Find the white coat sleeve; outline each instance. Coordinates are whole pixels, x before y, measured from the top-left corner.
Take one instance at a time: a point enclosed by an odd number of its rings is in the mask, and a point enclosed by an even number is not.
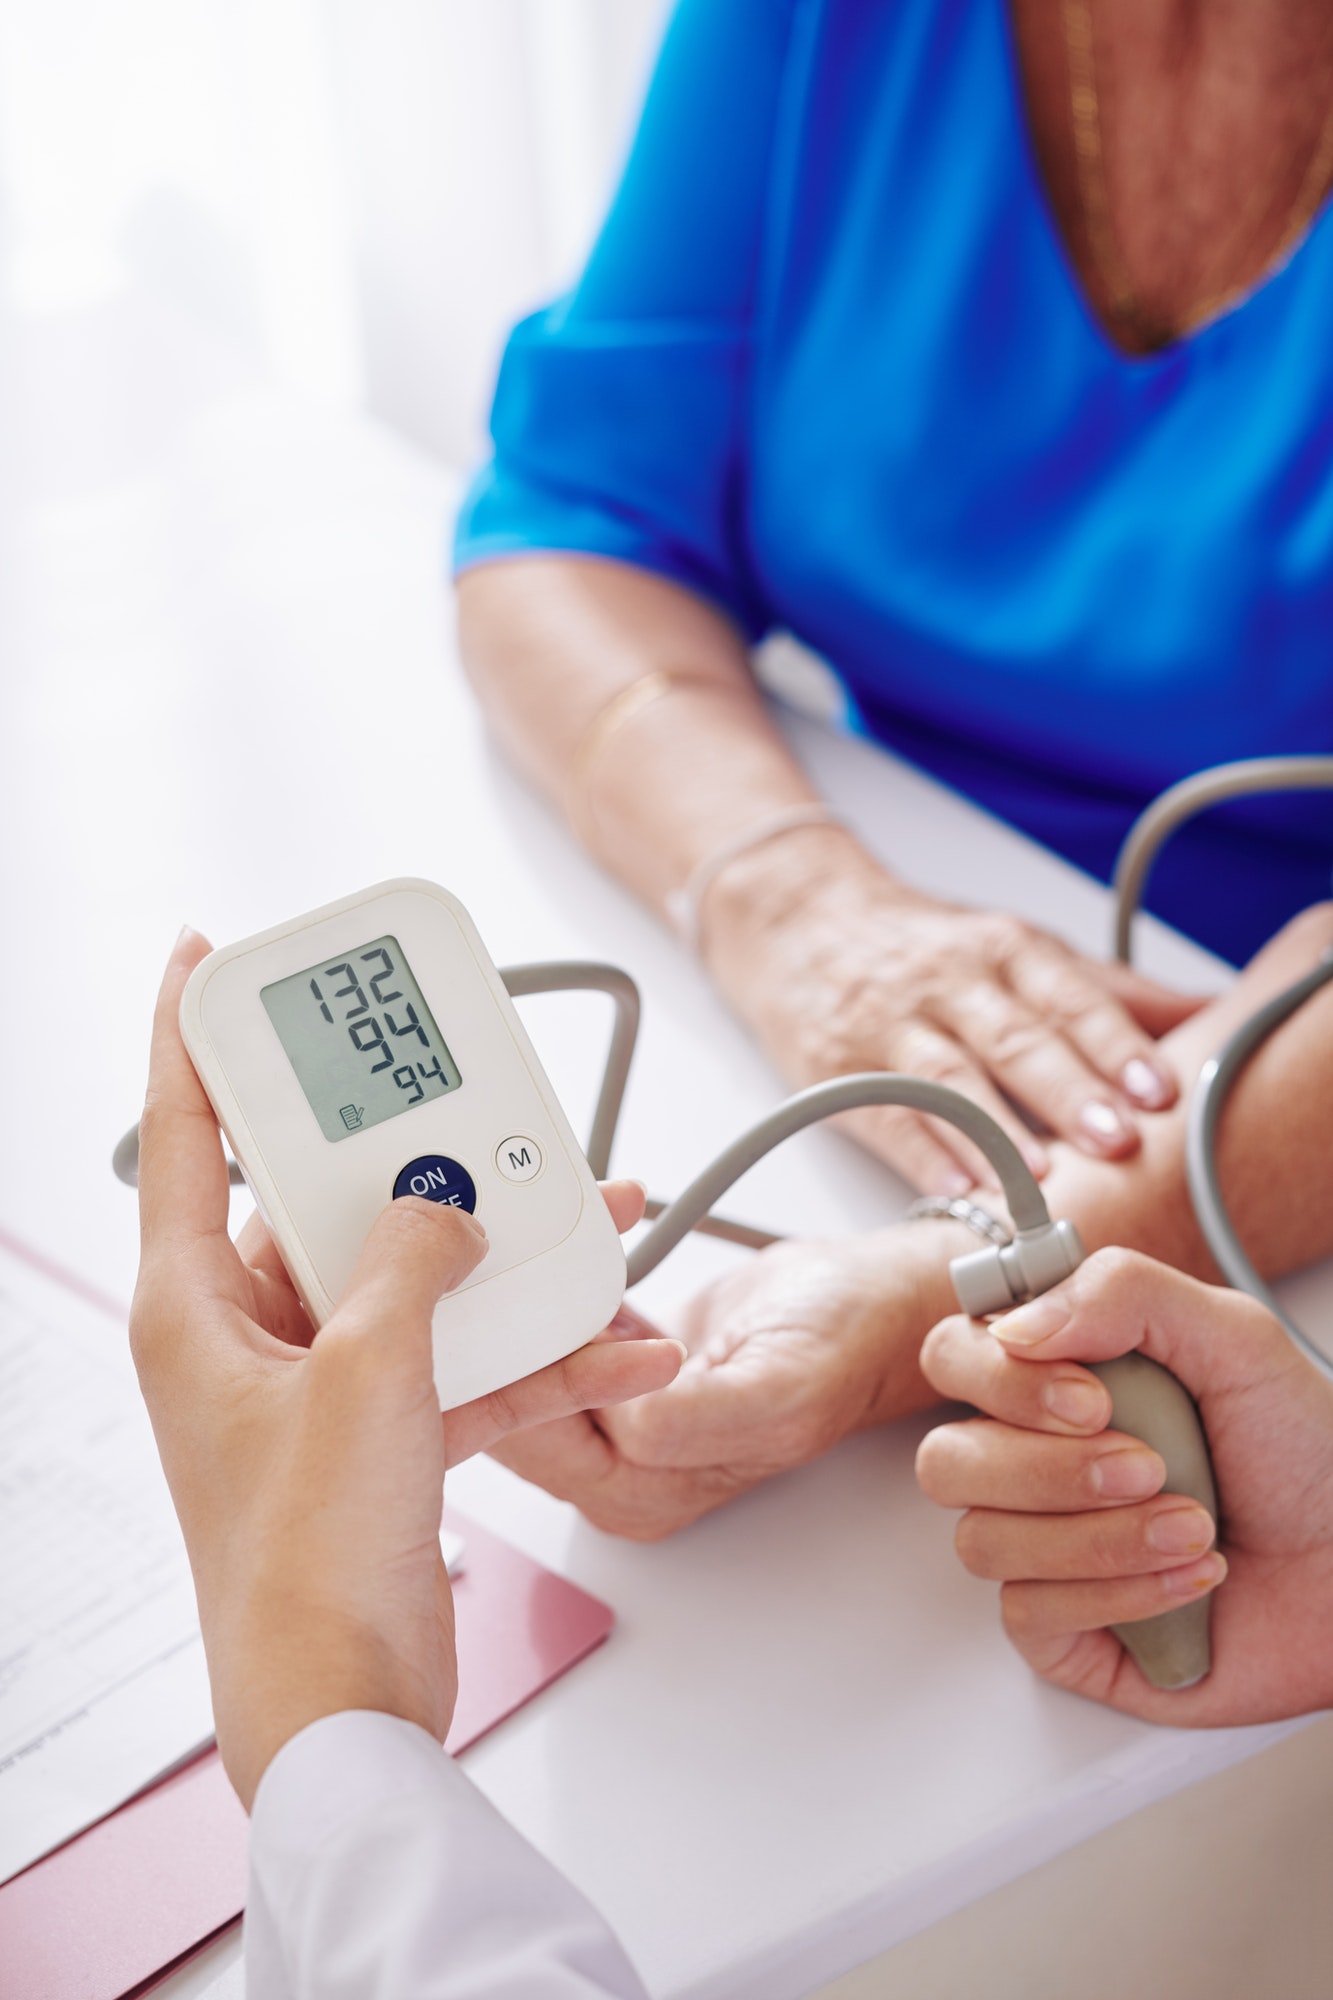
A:
[[[321,1718],[284,1745],[263,1776],[252,1812],[245,1954],[247,2000],[526,2000],[647,2000],[644,1990],[613,1934],[588,1901],[506,1822],[426,1732],[400,1719],[368,1711]]]

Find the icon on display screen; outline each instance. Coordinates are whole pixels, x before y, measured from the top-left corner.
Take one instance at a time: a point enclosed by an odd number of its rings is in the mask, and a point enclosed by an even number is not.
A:
[[[460,1087],[460,1074],[396,938],[384,937],[264,987],[260,997],[326,1139],[337,1141]]]

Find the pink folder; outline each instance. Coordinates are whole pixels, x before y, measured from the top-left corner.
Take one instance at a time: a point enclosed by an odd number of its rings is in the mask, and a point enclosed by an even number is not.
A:
[[[0,1888],[0,1991],[6,2000],[116,2000],[145,1990],[240,1916],[245,1895],[247,1822],[214,1751],[210,1751]],[[607,1606],[448,1508],[444,1522],[466,1541],[465,1570],[455,1581],[460,1694],[447,1749],[463,1751],[593,1650],[610,1632],[615,1618]]]

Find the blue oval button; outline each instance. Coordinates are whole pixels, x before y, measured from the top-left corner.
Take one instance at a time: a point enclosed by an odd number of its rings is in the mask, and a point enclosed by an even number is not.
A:
[[[410,1195],[463,1208],[470,1213],[476,1210],[476,1189],[472,1177],[460,1163],[445,1156],[430,1155],[420,1157],[408,1163],[397,1176],[393,1189],[394,1200]]]

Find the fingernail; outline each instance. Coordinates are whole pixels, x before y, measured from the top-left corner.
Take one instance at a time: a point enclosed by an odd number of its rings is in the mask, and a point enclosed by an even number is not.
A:
[[[1162,1573],[1159,1579],[1165,1595],[1178,1598],[1193,1598],[1221,1583],[1227,1575],[1228,1565],[1225,1558],[1218,1552],[1212,1551],[1197,1562],[1187,1564]]]
[[[1174,1087],[1163,1074],[1144,1059],[1136,1057],[1127,1062],[1121,1074],[1121,1083],[1126,1095],[1147,1109],[1163,1109],[1174,1100]]]
[[[1072,1314],[1068,1302],[1056,1294],[1046,1294],[996,1319],[991,1325],[991,1332],[1008,1346],[1028,1347],[1046,1340],[1066,1325]]]
[[[1042,1179],[1049,1170],[1050,1163],[1048,1155],[1044,1148],[1028,1142],[1021,1149],[1023,1157],[1034,1177]]]
[[[1122,1499],[1146,1497],[1160,1490],[1166,1476],[1165,1463],[1154,1451],[1137,1448],[1113,1450],[1096,1460],[1090,1470],[1090,1482],[1100,1497]]]
[[[1119,1152],[1134,1138],[1133,1129],[1116,1109],[1108,1103],[1093,1100],[1085,1105],[1079,1115],[1079,1130],[1088,1144],[1087,1148],[1102,1156]]]
[[[1042,1402],[1045,1409],[1059,1420],[1079,1429],[1091,1429],[1105,1423],[1110,1413],[1110,1398],[1106,1389],[1098,1382],[1074,1378],[1061,1378],[1048,1383],[1042,1393]]]
[[[952,1199],[964,1196],[971,1192],[976,1184],[971,1178],[960,1170],[946,1172],[941,1176],[940,1193]]]
[[[1147,1526],[1145,1538],[1150,1548],[1165,1554],[1200,1554],[1209,1548],[1215,1533],[1212,1517],[1200,1506],[1173,1507],[1155,1515]]]

